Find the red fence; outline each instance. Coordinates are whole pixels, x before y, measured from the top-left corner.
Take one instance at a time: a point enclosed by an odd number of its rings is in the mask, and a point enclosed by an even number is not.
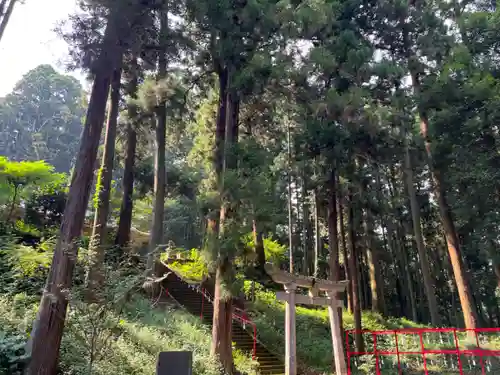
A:
[[[381,331],[355,330],[346,330],[346,350],[349,375],[354,375],[356,370],[362,370],[366,373],[379,375],[392,374],[446,374],[475,375],[500,374],[500,328],[470,329],[472,330],[449,328],[425,328],[421,329],[405,329]],[[355,351],[355,338],[357,334],[364,344],[364,351]]]
[[[232,314],[232,319],[239,322],[245,330],[247,325],[251,327],[252,331],[253,348],[252,349],[252,359],[256,360],[257,338],[257,329],[255,323],[251,321],[247,314],[244,310],[234,307],[234,311]],[[188,284],[188,288],[192,289],[200,294],[201,300],[200,319],[204,320],[203,317],[205,298],[209,302],[213,304],[213,298],[210,294],[205,288],[201,288],[197,285]],[[168,291],[166,288],[165,292],[166,296],[169,296],[175,300],[175,299]],[[153,303],[153,307],[158,302],[159,298]]]

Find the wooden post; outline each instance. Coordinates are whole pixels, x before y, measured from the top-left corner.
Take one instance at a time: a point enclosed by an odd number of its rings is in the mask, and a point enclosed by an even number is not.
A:
[[[341,307],[342,302],[339,300],[337,300],[337,293],[328,291],[326,292],[331,302],[328,305],[329,317],[331,328],[332,342],[335,366],[335,371],[336,375],[346,375],[347,373],[344,351],[342,339],[342,334],[341,323],[339,315],[339,310],[342,306]]]
[[[303,304],[328,306],[331,329],[333,352],[335,363],[336,375],[347,375],[347,370],[343,345],[341,316],[338,309],[342,307],[342,301],[337,299],[339,294],[345,291],[348,282],[347,280],[334,282],[329,280],[322,280],[291,274],[273,267],[271,264],[265,264],[266,272],[272,277],[273,281],[284,285],[285,292],[276,292],[276,299],[285,302],[286,306],[285,337],[286,335],[286,364],[285,362],[286,375],[297,375],[296,348],[296,330],[295,307],[296,303]],[[308,288],[309,292],[308,295],[296,294],[297,287]],[[320,296],[318,291],[322,291],[326,293],[326,297]]]
[[[296,330],[295,307],[295,298],[296,286],[294,283],[284,284],[286,295],[285,337],[286,338],[285,369],[285,375],[297,375],[296,350]]]

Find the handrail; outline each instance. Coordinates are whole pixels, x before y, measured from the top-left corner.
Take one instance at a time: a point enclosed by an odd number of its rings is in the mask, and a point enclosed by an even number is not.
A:
[[[485,362],[491,357],[496,357],[500,356],[500,350],[496,349],[489,349],[482,347],[478,335],[495,333],[500,335],[500,328],[478,328],[474,329],[462,328],[404,328],[400,329],[371,331],[366,329],[360,330],[345,330],[348,375],[352,375],[351,360],[359,357],[366,356],[375,357],[375,374],[381,375],[382,366],[379,358],[390,356],[396,356],[397,360],[397,364],[398,374],[402,374],[403,369],[401,356],[414,356],[421,357],[425,374],[430,374],[427,365],[428,355],[432,356],[447,355],[456,357],[456,364],[460,374],[464,374],[464,365],[461,356],[468,356],[479,357],[480,370],[483,375],[487,373],[488,367]],[[373,341],[373,345],[364,351],[358,352],[356,348],[350,345],[350,338],[357,334],[363,334],[371,336]],[[452,335],[452,339],[446,347],[436,347],[431,342],[430,346],[424,342],[424,334],[430,334],[432,333],[439,334],[438,338],[444,333]],[[402,343],[398,339],[398,335],[412,335],[418,340],[418,344],[413,347],[404,347]],[[475,339],[475,346],[470,347],[459,342],[458,332],[465,334],[471,339]],[[381,342],[395,342],[395,347],[383,347],[377,346],[379,337]],[[388,337],[390,340],[384,339]]]
[[[256,359],[257,329],[256,324],[250,320],[246,311],[235,306],[232,315],[232,320],[235,320],[241,322],[243,326],[243,330],[247,324],[253,327],[253,342],[252,359],[254,360]],[[202,306],[200,315],[200,319],[203,319],[203,302],[205,297],[210,303],[214,304],[213,303],[214,299],[211,295],[206,289],[201,287],[198,285],[187,284],[189,288],[199,293],[203,296],[202,301]]]

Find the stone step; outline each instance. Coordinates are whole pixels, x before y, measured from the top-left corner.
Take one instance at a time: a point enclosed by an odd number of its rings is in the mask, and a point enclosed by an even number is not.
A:
[[[259,373],[263,375],[283,375],[285,372],[284,364],[281,359],[271,353],[259,343],[254,344],[253,335],[252,333],[253,329],[252,325],[248,324],[243,328],[244,323],[233,319],[232,326],[232,340],[236,345],[237,348],[252,354],[255,344],[257,361],[259,361]],[[211,326],[213,318],[213,305],[200,293],[190,288],[180,279],[176,278],[175,280],[169,280],[166,286],[169,293],[194,316],[202,317],[202,321]]]

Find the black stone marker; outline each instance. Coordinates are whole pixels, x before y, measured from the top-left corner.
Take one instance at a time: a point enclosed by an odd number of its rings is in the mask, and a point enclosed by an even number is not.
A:
[[[156,375],[192,375],[192,352],[188,351],[171,351],[169,352],[160,352],[158,359]]]

